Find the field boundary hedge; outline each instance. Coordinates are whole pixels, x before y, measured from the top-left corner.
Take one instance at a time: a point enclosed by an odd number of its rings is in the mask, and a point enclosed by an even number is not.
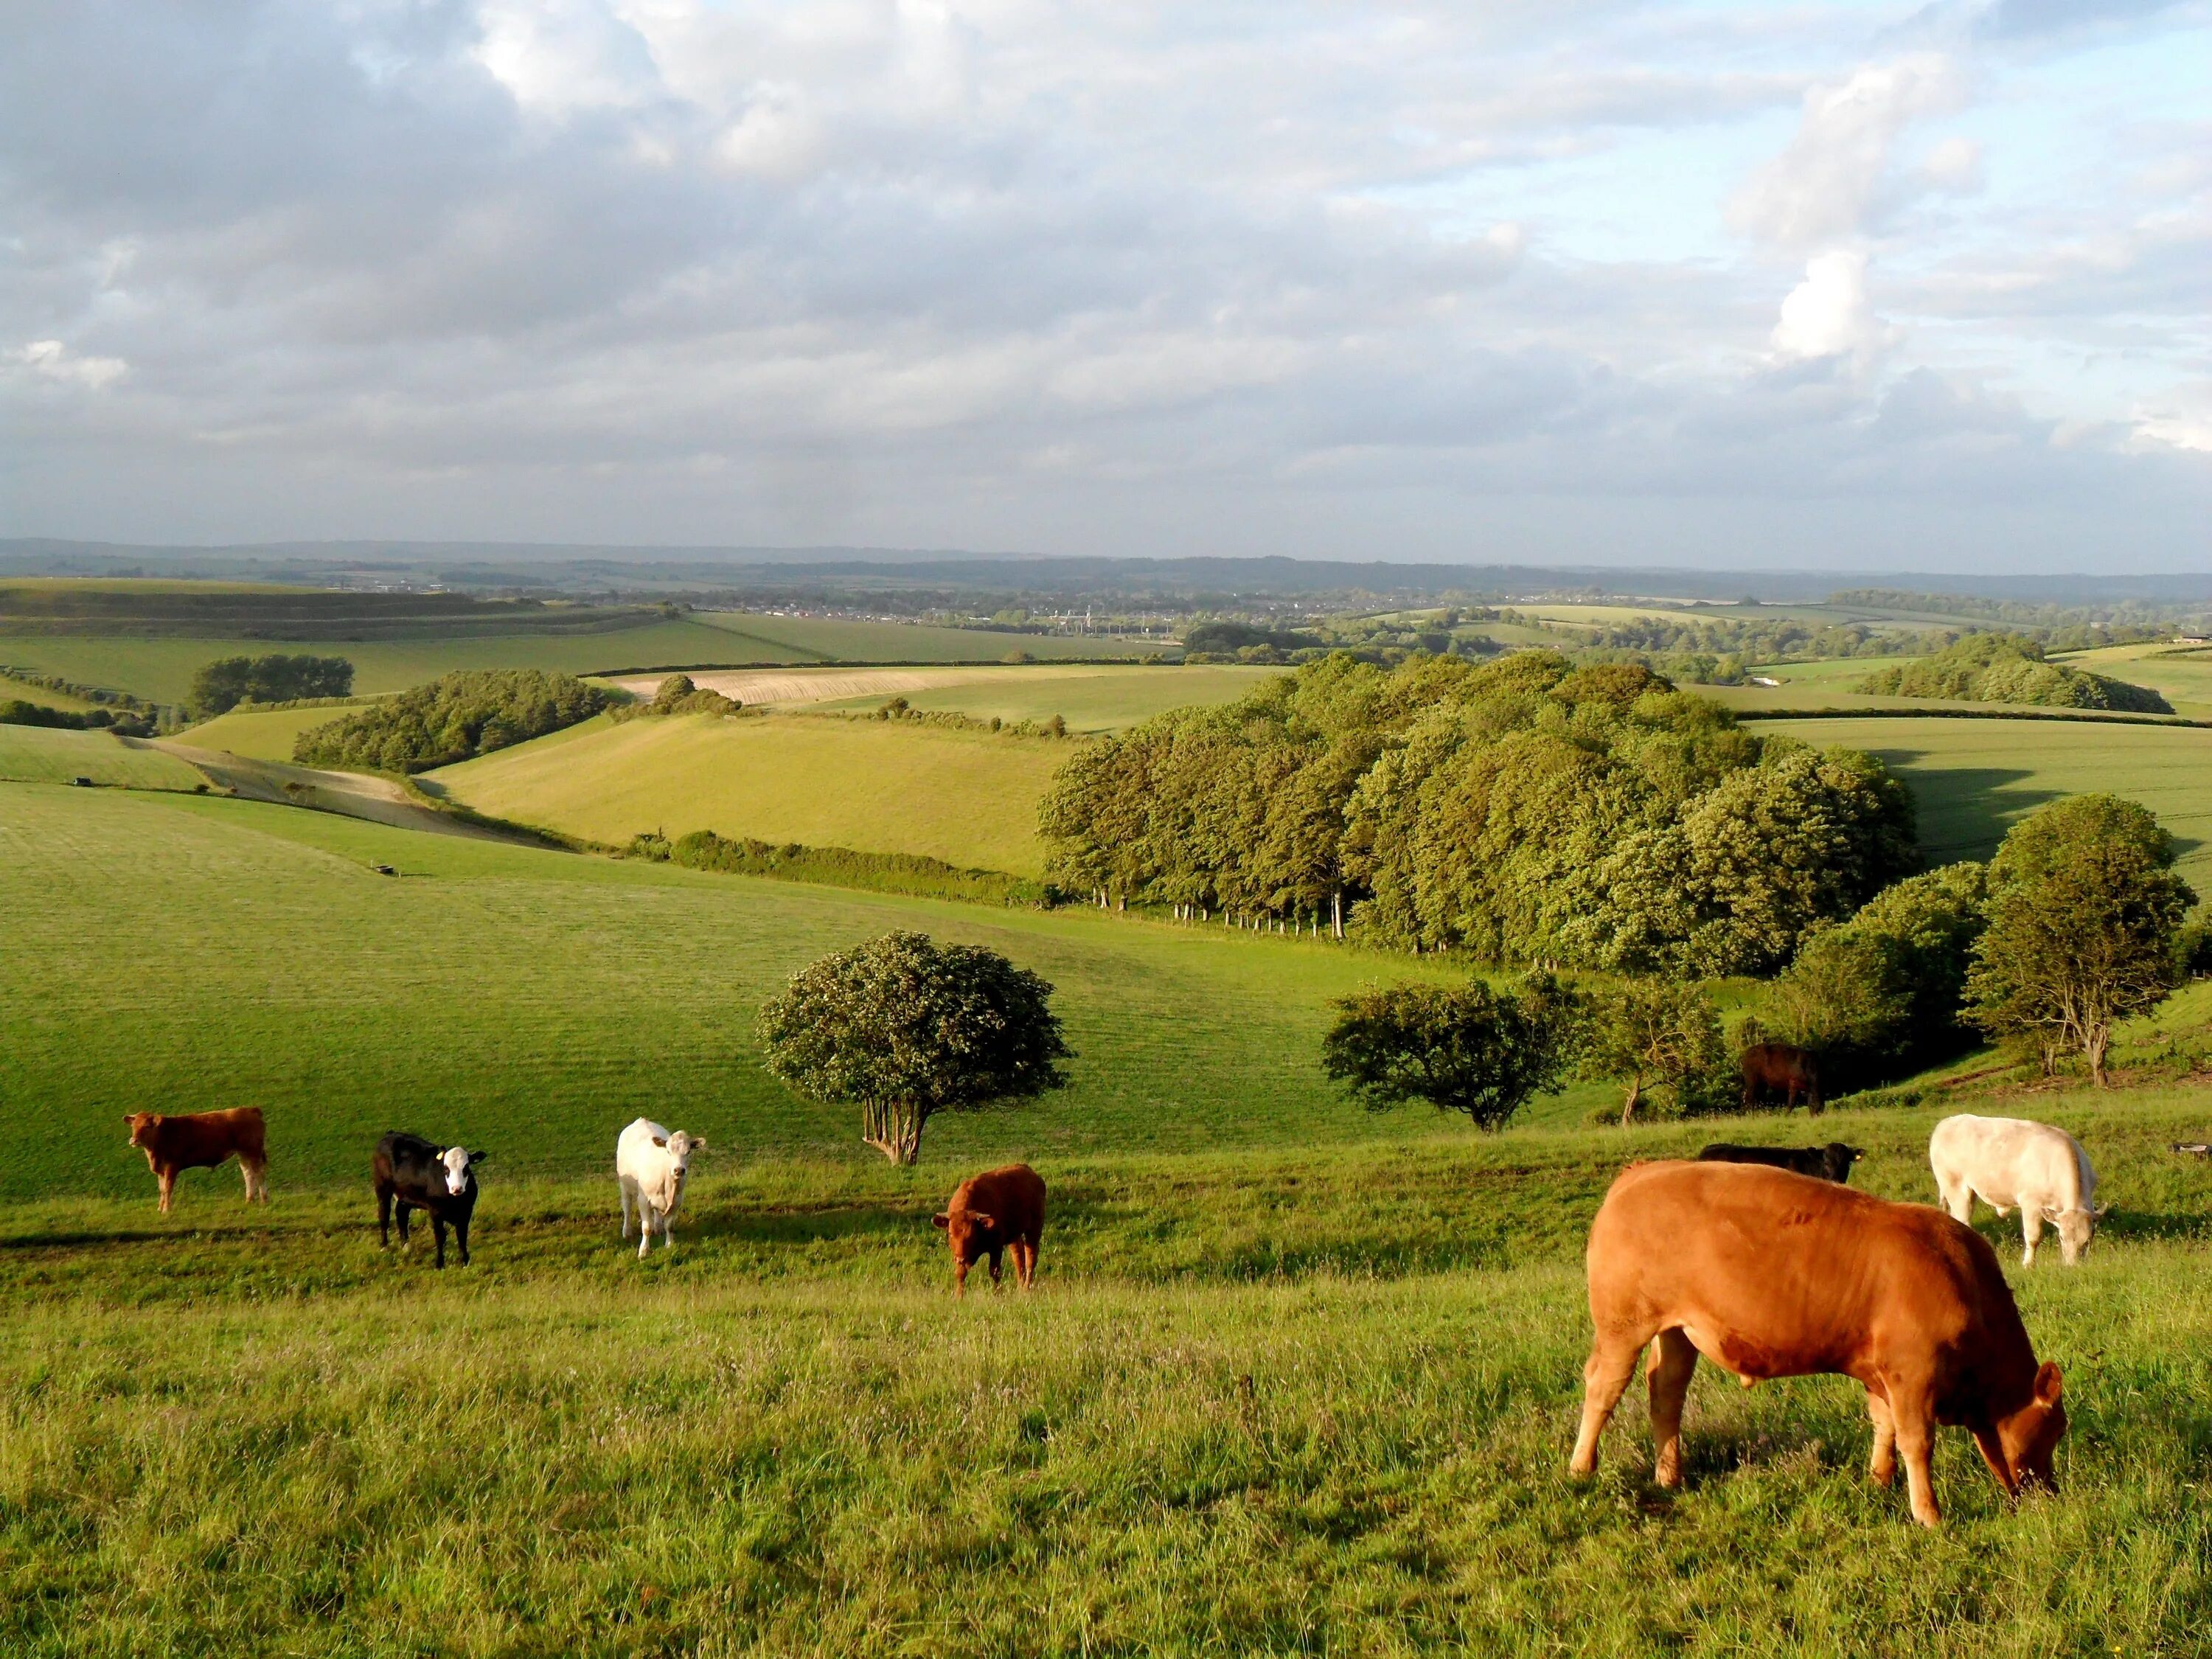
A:
[[[2212,730],[2212,720],[2123,712],[2105,712],[2026,708],[1815,708],[1765,709],[1751,708],[1735,711],[1739,723],[1748,724],[1775,720],[1960,720],[2054,721],[2089,724],[2124,724]]]
[[[725,838],[710,830],[698,830],[671,841],[657,834],[636,836],[620,855],[723,873],[748,875],[918,897],[954,899],[1006,907],[1053,908],[1065,895],[1049,884],[998,871],[962,867],[924,854],[863,852],[842,848],[815,848],[799,843],[774,844],[751,838]]]

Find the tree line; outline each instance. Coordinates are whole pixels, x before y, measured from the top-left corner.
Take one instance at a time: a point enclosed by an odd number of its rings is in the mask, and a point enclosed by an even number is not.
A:
[[[429,770],[566,728],[626,699],[624,694],[560,673],[531,669],[455,672],[304,732],[295,741],[294,760],[309,766],[409,773]]]
[[[1875,671],[1856,688],[1866,693],[2116,711],[2172,714],[2168,700],[2155,690],[2068,665],[2049,662],[2044,645],[2019,634],[1995,632],[1972,635],[1919,661]]]
[[[1558,653],[1522,652],[1491,662],[1419,657],[1390,671],[1338,655],[1303,667],[1224,708],[1177,710],[1090,745],[1060,772],[1040,809],[1052,880],[1107,904],[1167,907],[1177,915],[1317,925],[1391,949],[1461,951],[1486,962],[1699,976],[1775,972],[1816,927],[1841,920],[1919,861],[1910,796],[1871,756],[1745,732],[1729,713],[1632,663],[1576,667]]]
[[[189,705],[202,718],[225,713],[242,702],[264,704],[325,697],[343,697],[351,694],[355,673],[354,665],[344,657],[273,653],[252,659],[236,656],[210,661],[196,672],[189,695]]]

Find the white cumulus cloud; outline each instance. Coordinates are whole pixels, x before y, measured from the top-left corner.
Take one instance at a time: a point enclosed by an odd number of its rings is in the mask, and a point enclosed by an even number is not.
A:
[[[1785,151],[1751,179],[1732,204],[1731,218],[1740,229],[1784,247],[1813,248],[1863,230],[1887,181],[1893,149],[1900,133],[1917,117],[1954,106],[1961,94],[1961,78],[1947,56],[1917,52],[1888,63],[1863,65],[1842,82],[1816,87],[1806,94],[1800,127]],[[1965,159],[1955,150],[1945,155],[1945,166],[1956,169]]]
[[[1872,313],[1867,282],[1868,258],[1858,250],[1835,250],[1808,260],[1803,279],[1784,301],[1771,340],[1777,353],[1787,360],[1807,361],[1840,357],[1870,358],[1886,341],[1890,331]]]

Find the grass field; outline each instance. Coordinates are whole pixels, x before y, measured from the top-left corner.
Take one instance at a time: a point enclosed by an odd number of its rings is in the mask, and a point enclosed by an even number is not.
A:
[[[1189,667],[1091,668],[1003,668],[982,671],[921,689],[900,691],[915,708],[962,713],[981,720],[1042,720],[1060,714],[1072,729],[1088,732],[1119,730],[1174,708],[1232,702],[1283,669],[1195,665]],[[827,708],[860,710],[879,706],[888,694],[872,692],[823,703]]]
[[[98,706],[90,701],[30,682],[0,673],[0,702],[20,699],[72,713],[87,712]]]
[[[198,747],[225,751],[247,757],[269,761],[290,762],[296,737],[307,730],[346,717],[350,711],[347,707],[326,706],[306,708],[232,711],[178,732],[179,740]]]
[[[2154,811],[2182,846],[2181,871],[2206,897],[2212,897],[2212,730],[2124,724],[2014,720],[1873,718],[1796,720],[1755,727],[1820,744],[1840,744],[1876,754],[1911,786],[1919,808],[1921,840],[1930,862],[1989,856],[2011,822],[2047,801],[2078,793],[2106,792],[2138,801]]]
[[[1069,636],[1019,634],[893,623],[752,613],[700,611],[692,614],[699,624],[722,629],[788,653],[781,659],[913,662],[998,662],[1018,652],[1042,659],[1141,658],[1164,650],[1159,641],[1115,639],[1096,635]]]
[[[700,828],[766,841],[933,856],[959,866],[1041,875],[1044,852],[1036,833],[1036,805],[1053,773],[1074,752],[1070,742],[821,715],[776,714],[732,720],[702,716],[594,721],[428,775],[455,800],[491,816],[611,844],[656,829],[672,836]]]
[[[206,778],[183,762],[150,749],[131,746],[106,731],[79,731],[0,725],[0,780],[62,785],[83,775],[100,786],[161,791],[191,791],[205,785]],[[0,922],[13,918],[10,912],[0,908]]]
[[[2164,695],[2179,714],[2197,719],[2212,719],[2212,650],[2169,656],[2173,647],[2167,645],[2137,645],[2065,654],[2057,660],[2154,690]]]

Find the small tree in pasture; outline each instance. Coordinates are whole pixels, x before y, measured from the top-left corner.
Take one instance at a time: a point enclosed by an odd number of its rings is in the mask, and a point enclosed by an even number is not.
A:
[[[1383,1110],[1414,1098],[1466,1115],[1482,1129],[1498,1129],[1531,1096],[1556,1090],[1573,1062],[1580,1019],[1579,999],[1549,975],[1531,975],[1517,991],[1499,992],[1478,979],[1456,987],[1412,982],[1365,990],[1334,1002],[1338,1018],[1322,1042],[1323,1066],[1328,1075],[1348,1085],[1370,1109]]]
[[[2195,894],[2171,869],[2175,856],[2172,839],[2146,808],[2108,795],[2084,795],[2046,805],[2013,827],[1990,868],[1989,922],[1976,947],[1966,988],[1973,1022],[1998,1039],[2041,1049],[2047,1067],[2061,1051],[2079,1052],[2099,1087],[2105,1084],[2105,1058],[2115,1024],[2162,1002],[2179,976],[2175,940]]]
[[[1620,1080],[1624,1090],[1620,1122],[1626,1127],[1648,1094],[1662,1097],[1668,1109],[1678,1114],[1695,1109],[1711,1091],[1729,1063],[1718,1012],[1711,998],[1698,985],[1632,979],[1594,1000],[1581,1067],[1587,1076]]]
[[[769,1071],[798,1092],[822,1101],[859,1103],[863,1112],[863,1139],[897,1164],[915,1164],[925,1122],[938,1112],[1034,1097],[1066,1083],[1055,1061],[1073,1055],[1048,1005],[1052,986],[987,948],[938,945],[924,934],[900,932],[822,959],[799,972],[761,1012],[759,1027]]]

